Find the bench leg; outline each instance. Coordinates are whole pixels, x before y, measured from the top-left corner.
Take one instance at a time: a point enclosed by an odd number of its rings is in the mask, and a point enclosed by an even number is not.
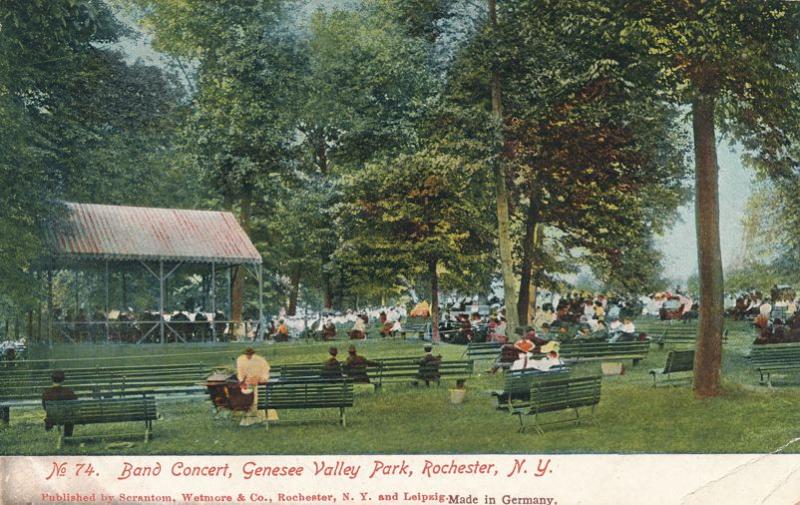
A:
[[[62,428],[59,424],[58,428],[58,432],[57,449],[59,449],[60,450],[63,446],[64,438]]]
[[[632,359],[632,366],[636,366],[641,360],[640,358],[634,358],[636,359]]]
[[[519,434],[520,433],[523,433],[525,430],[524,422],[523,421],[521,412],[517,412],[516,414],[518,417],[519,422],[520,426],[518,429]]]
[[[8,406],[3,406],[5,407],[0,407],[0,425],[2,426],[6,426],[9,424],[10,420],[10,407]]]
[[[663,350],[665,343],[663,342],[658,342],[658,346],[659,350]]]
[[[595,425],[599,424],[596,417],[595,413],[596,405],[592,405],[590,416],[592,421]]]
[[[343,428],[346,428],[346,423],[345,408],[341,407],[340,408],[340,423]]]

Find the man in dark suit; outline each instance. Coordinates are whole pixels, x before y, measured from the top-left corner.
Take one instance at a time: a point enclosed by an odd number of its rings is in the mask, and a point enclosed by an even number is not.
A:
[[[367,371],[367,366],[379,366],[378,362],[366,359],[365,357],[358,354],[355,345],[350,345],[348,351],[348,357],[345,362],[342,370],[351,378],[354,383],[369,383],[370,381]]]
[[[323,364],[321,375],[325,379],[342,378],[342,370],[341,363],[337,360],[338,349],[335,347],[329,347],[329,357]]]
[[[47,402],[67,400],[76,400],[77,396],[70,388],[62,386],[66,376],[63,371],[57,370],[52,373],[52,377],[53,386],[45,391],[42,396],[42,403],[44,408]],[[73,429],[73,424],[64,424],[64,437],[72,437]],[[50,431],[54,425],[51,420],[45,418],[45,430]]]
[[[442,359],[440,355],[436,356],[432,355],[432,347],[429,343],[424,346],[425,355],[419,362],[419,366],[417,378],[424,381],[426,386],[430,386],[430,382],[438,382],[440,375],[439,367]]]

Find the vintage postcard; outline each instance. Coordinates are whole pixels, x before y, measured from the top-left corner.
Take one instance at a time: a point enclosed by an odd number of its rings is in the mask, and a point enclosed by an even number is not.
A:
[[[381,504],[432,503],[490,505],[800,503],[798,408],[800,404],[800,243],[797,239],[800,179],[800,2],[781,0],[13,0],[0,3],[0,504],[155,503]]]

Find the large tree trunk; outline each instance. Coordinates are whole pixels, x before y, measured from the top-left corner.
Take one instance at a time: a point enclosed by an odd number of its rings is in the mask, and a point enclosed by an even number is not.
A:
[[[323,274],[323,283],[324,287],[323,300],[323,308],[326,310],[331,310],[333,306],[333,293],[332,289],[330,276],[326,274]]]
[[[293,269],[290,279],[291,283],[289,302],[287,312],[287,316],[292,316],[296,315],[297,304],[299,291],[299,285],[301,277],[301,268],[298,266]]]
[[[433,259],[429,261],[429,271],[431,282],[431,313],[432,335],[432,340],[437,343],[440,342],[440,338],[438,325],[439,321],[439,306],[438,285],[437,260]]]
[[[519,319],[519,325],[529,325],[531,317],[531,284],[536,251],[537,247],[537,237],[539,226],[539,219],[538,204],[535,198],[535,191],[531,190],[530,203],[526,219],[525,235],[523,240],[523,256],[522,260],[518,307]]]
[[[720,375],[722,355],[723,308],[723,274],[720,247],[718,175],[715,132],[715,96],[702,94],[692,103],[695,156],[696,194],[695,204],[698,257],[700,302],[698,335],[694,371],[694,391],[697,398],[716,396],[720,394]]]
[[[514,335],[519,319],[517,312],[517,304],[516,281],[513,269],[512,242],[510,232],[509,202],[505,166],[507,151],[504,145],[503,151],[494,164],[494,174],[496,194],[496,208],[498,224],[498,246],[500,255],[507,323],[507,335]],[[491,88],[492,112],[501,130],[504,123],[503,117],[501,84],[499,72],[493,68],[491,78]],[[488,6],[490,22],[493,29],[497,28],[496,0],[488,0]]]

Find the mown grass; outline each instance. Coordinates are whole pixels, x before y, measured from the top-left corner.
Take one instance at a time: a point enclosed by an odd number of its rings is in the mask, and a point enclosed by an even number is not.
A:
[[[331,410],[282,411],[280,422],[266,430],[263,426],[241,427],[228,416],[215,416],[208,400],[158,403],[163,418],[155,422],[155,437],[148,445],[132,437],[133,447],[118,449],[101,440],[69,444],[59,452],[68,454],[319,454],[423,453],[711,453],[765,452],[774,450],[800,433],[800,389],[792,376],[773,390],[757,385],[757,375],[748,368],[746,358],[753,332],[742,324],[734,324],[725,351],[724,367],[725,385],[723,396],[703,401],[694,400],[688,380],[673,386],[652,388],[648,369],[663,366],[668,350],[659,351],[654,345],[647,359],[632,369],[628,360],[625,375],[604,377],[602,400],[596,411],[598,424],[565,425],[549,427],[541,437],[532,429],[519,435],[517,419],[496,410],[487,390],[502,388],[503,376],[486,374],[489,363],[478,364],[479,373],[467,382],[468,396],[461,406],[449,403],[448,384],[429,388],[401,384],[385,386],[379,394],[367,386],[357,386],[355,406],[347,411],[347,429],[337,426],[338,412]],[[229,365],[245,345],[231,344],[220,346],[56,346],[50,358],[90,357],[90,365],[106,355],[127,356],[124,363],[155,363],[200,362],[210,365]],[[41,409],[12,410],[12,424],[0,432],[0,454],[38,455],[55,453],[55,433],[43,431]],[[259,351],[274,363],[323,361],[329,343],[293,343],[258,346]],[[421,354],[421,346],[414,342],[372,340],[357,344],[367,357]],[[120,425],[77,426],[75,435],[118,433]],[[464,347],[442,345],[438,351],[447,358],[459,359]],[[600,373],[598,362],[574,366],[575,374]],[[59,366],[86,364],[82,362],[56,361]],[[346,353],[347,342],[336,342],[341,352]],[[547,419],[558,419],[565,414],[548,414]],[[133,422],[125,431],[140,429]],[[786,450],[795,452],[799,449],[792,445]],[[182,354],[178,356],[156,357],[166,354]]]

